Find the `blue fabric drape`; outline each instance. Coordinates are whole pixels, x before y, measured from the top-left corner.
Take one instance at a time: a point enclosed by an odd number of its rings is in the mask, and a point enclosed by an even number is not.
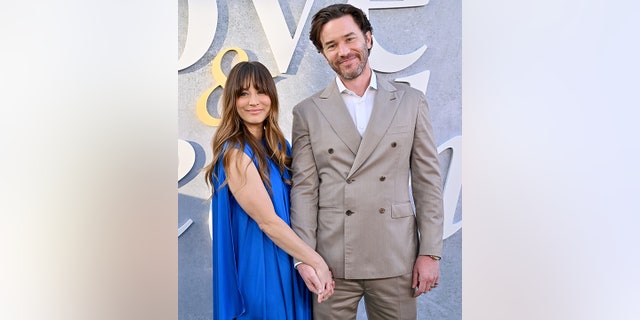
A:
[[[292,259],[288,254],[278,247],[262,232],[257,224],[239,205],[229,190],[227,185],[220,187],[226,176],[223,166],[219,161],[215,167],[213,180],[214,194],[212,198],[212,221],[213,291],[214,319],[311,319],[311,294],[294,268]],[[290,186],[285,184],[276,164],[268,159],[271,188],[270,196],[277,215],[290,225],[289,198]],[[248,145],[243,149],[257,167],[257,160],[252,149]],[[284,179],[290,179],[290,172],[285,172]],[[287,141],[287,152],[290,156],[290,146]]]

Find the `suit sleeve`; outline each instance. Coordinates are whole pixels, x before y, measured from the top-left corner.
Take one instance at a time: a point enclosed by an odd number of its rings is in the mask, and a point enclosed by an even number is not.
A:
[[[436,146],[427,103],[424,96],[421,92],[418,97],[418,112],[411,156],[411,176],[412,192],[416,209],[416,218],[420,234],[419,255],[431,255],[442,256],[443,220],[444,216],[442,194],[442,184],[438,154]]]
[[[316,238],[318,207],[318,195],[319,181],[311,143],[308,122],[300,104],[293,109],[292,136],[292,171],[291,210],[291,225],[296,234],[312,248],[316,250]]]

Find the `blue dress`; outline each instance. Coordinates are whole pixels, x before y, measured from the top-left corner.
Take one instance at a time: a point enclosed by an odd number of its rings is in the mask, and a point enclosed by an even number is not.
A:
[[[292,258],[261,231],[258,225],[239,205],[227,186],[219,187],[227,177],[220,160],[214,168],[217,178],[213,177],[214,194],[212,198],[212,228],[213,304],[214,320],[226,319],[311,319],[311,295],[299,274],[293,267]],[[290,225],[289,209],[290,205],[289,199],[290,187],[284,183],[277,166],[273,161],[268,160],[271,187],[272,191],[270,197],[277,215]],[[251,148],[248,144],[243,150],[257,166],[257,161]],[[290,179],[290,173],[285,171],[285,178]],[[290,146],[287,141],[287,154],[290,154]]]

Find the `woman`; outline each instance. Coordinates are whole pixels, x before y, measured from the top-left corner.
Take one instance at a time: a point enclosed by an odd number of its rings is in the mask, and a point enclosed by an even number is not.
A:
[[[327,265],[320,255],[299,238],[289,226],[290,156],[290,145],[285,139],[278,125],[278,98],[274,81],[266,67],[257,61],[239,63],[231,69],[223,91],[222,102],[223,107],[221,124],[214,135],[212,144],[213,160],[205,169],[205,176],[212,191],[213,271],[214,319],[311,319],[311,295],[303,281],[294,269],[291,256],[313,267],[317,275],[314,283],[307,286],[317,295],[320,303],[333,293],[333,281]]]

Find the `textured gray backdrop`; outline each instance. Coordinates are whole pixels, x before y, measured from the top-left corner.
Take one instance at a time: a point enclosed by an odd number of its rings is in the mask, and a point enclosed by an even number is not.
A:
[[[239,47],[247,53],[250,60],[262,61],[274,74],[278,74],[275,59],[252,1],[218,1],[217,30],[207,52],[193,65],[178,72],[179,90],[179,138],[190,143],[196,154],[194,166],[185,177],[178,181],[178,228],[190,220],[194,222],[179,236],[179,320],[212,319],[211,250],[208,222],[209,210],[206,200],[208,193],[200,168],[210,161],[209,142],[216,128],[204,124],[196,115],[196,100],[213,85],[212,61],[219,52],[231,47]],[[461,133],[461,0],[447,1],[431,0],[424,6],[390,9],[371,9],[368,14],[373,26],[377,44],[395,54],[407,54],[424,45],[429,47],[418,60],[407,68],[393,74],[383,74],[384,78],[395,79],[430,70],[430,78],[426,92],[438,147]],[[334,73],[308,39],[311,16],[320,8],[332,3],[347,1],[318,1],[313,2],[311,13],[304,23],[304,27],[286,74],[280,74],[275,78],[279,94],[281,107],[280,122],[286,137],[290,139],[291,109],[299,101],[326,86],[334,78]],[[440,287],[418,298],[418,319],[461,319],[461,265],[462,229],[444,240],[444,257],[442,261]],[[280,8],[273,8],[283,12],[291,33],[295,33],[305,1],[279,0]],[[178,56],[184,51],[187,34],[191,32],[188,26],[188,9],[196,1],[179,0]],[[217,116],[216,103],[220,93],[219,87],[209,96],[208,113]],[[222,72],[227,75],[233,61],[234,52],[225,55],[222,60]],[[451,156],[450,150],[440,154],[445,179]],[[456,222],[462,220],[460,195],[455,215]],[[357,319],[367,319],[362,307]]]

